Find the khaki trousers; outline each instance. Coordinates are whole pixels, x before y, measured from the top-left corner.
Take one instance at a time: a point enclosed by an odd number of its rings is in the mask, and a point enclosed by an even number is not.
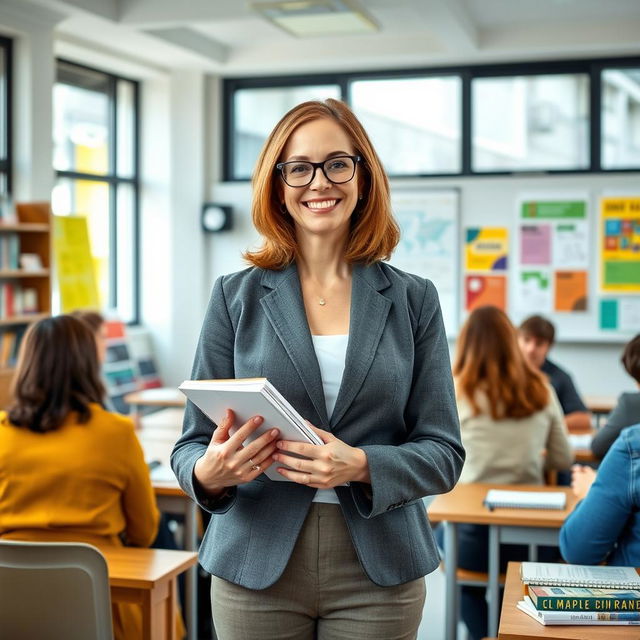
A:
[[[394,587],[380,587],[371,582],[363,571],[358,560],[339,506],[333,504],[313,503],[286,569],[280,579],[272,586],[263,590],[251,590],[212,576],[211,598],[213,619],[218,640],[415,640],[422,614],[426,592],[424,578]]]

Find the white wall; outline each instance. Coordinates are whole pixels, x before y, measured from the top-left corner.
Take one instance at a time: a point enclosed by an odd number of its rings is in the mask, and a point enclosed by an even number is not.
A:
[[[523,192],[556,191],[583,191],[591,194],[591,216],[596,215],[597,197],[603,192],[639,193],[640,189],[638,174],[624,174],[576,176],[536,176],[516,177],[507,176],[482,178],[418,179],[392,181],[392,189],[423,187],[429,188],[446,187],[459,188],[461,193],[461,228],[472,225],[512,227],[518,195]],[[619,363],[624,342],[595,343],[571,342],[571,330],[560,331],[552,356],[572,373],[581,393],[595,395],[616,395],[624,390],[633,390],[634,383]],[[211,280],[223,273],[228,273],[245,267],[240,253],[258,240],[250,219],[251,190],[249,183],[222,183],[217,172],[212,181],[211,198],[220,203],[231,204],[234,208],[236,226],[232,231],[211,236],[207,242],[208,270]],[[210,95],[213,100],[218,99],[220,89],[217,81],[211,78]],[[220,157],[220,138],[212,142]],[[218,117],[212,111],[211,117]],[[456,346],[451,343],[452,352]]]

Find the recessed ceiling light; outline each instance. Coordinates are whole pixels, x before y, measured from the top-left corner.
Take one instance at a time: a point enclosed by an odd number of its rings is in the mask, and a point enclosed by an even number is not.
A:
[[[269,2],[251,2],[251,8],[287,32],[298,37],[303,37],[358,34],[378,31],[378,25],[363,10],[354,0],[282,0]]]

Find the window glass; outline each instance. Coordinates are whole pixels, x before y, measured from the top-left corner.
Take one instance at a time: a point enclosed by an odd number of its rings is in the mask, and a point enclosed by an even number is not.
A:
[[[83,68],[61,64],[58,71],[58,80],[54,87],[54,168],[58,170],[74,171],[95,174],[105,174],[109,172],[109,125],[110,101],[108,77],[103,74],[90,71]]]
[[[352,108],[365,127],[388,173],[392,175],[407,175],[461,172],[461,82],[458,76],[355,81],[350,86]]]
[[[116,147],[117,159],[117,176],[129,178],[133,177],[134,171],[135,147],[134,149],[135,139],[135,106],[134,102],[135,91],[135,87],[132,82],[120,79],[117,83],[117,143]]]
[[[589,77],[585,74],[543,75],[477,78],[472,81],[472,169],[479,172],[492,171],[587,169],[589,165]]]
[[[628,69],[609,69],[602,72],[602,91],[601,114],[602,119],[601,158],[602,169],[636,168],[640,167],[640,68],[630,68]]]
[[[284,114],[299,103],[309,100],[324,100],[328,98],[340,99],[340,88],[336,85],[317,85],[292,87],[240,89],[234,93],[234,119],[235,127],[232,144],[234,152],[233,167],[233,177],[237,179],[246,179],[251,177],[257,158],[268,135]]]

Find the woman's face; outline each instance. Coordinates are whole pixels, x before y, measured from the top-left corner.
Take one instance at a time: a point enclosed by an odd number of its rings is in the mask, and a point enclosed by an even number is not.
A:
[[[309,185],[302,187],[291,187],[280,179],[281,197],[287,210],[294,220],[297,234],[319,235],[329,237],[340,238],[348,234],[350,218],[358,201],[358,168],[356,164],[355,176],[349,181],[342,184],[332,184],[319,167],[316,171],[313,180]],[[344,130],[332,119],[319,119],[304,124],[297,128],[290,137],[283,151],[281,162],[298,161],[321,162],[336,156],[355,155],[353,144]]]

